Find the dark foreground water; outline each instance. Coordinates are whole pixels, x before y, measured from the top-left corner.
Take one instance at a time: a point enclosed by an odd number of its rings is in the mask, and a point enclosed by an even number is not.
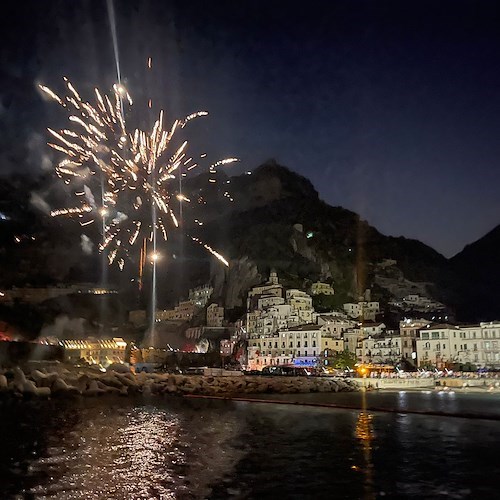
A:
[[[254,403],[177,399],[135,400],[110,398],[42,401],[0,401],[0,498],[60,498],[64,499],[181,498],[315,498],[499,498],[500,457],[500,421],[492,419],[472,419]],[[476,412],[495,418],[500,418],[500,395],[395,392],[371,394],[321,394],[286,397],[295,400],[405,409],[430,409],[458,414]]]

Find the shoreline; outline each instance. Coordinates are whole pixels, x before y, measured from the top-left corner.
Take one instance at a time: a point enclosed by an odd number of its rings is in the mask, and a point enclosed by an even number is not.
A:
[[[125,396],[139,393],[158,396],[166,394],[188,395],[193,394],[219,396],[233,396],[239,394],[289,394],[323,392],[351,392],[360,390],[356,383],[339,378],[287,377],[267,377],[246,375],[232,376],[190,375],[181,375],[154,373],[144,373],[134,374],[124,367],[119,371],[110,370],[104,373],[89,369],[83,369],[65,365],[47,368],[39,366],[34,369],[30,367],[6,369],[0,370],[0,393],[22,398],[27,397],[43,398],[80,396],[85,397],[93,397],[105,394],[114,394]]]

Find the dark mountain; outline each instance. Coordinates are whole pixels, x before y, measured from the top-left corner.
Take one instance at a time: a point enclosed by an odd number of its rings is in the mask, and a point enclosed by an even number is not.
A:
[[[464,247],[464,249],[450,260],[455,272],[459,275],[462,287],[460,296],[464,299],[460,305],[467,317],[490,319],[498,319],[500,315],[500,296],[498,292],[498,285],[500,278],[500,258],[499,254],[500,242],[500,224],[477,241]]]
[[[231,178],[228,187],[234,200],[230,211],[220,205],[215,211],[218,215],[206,223],[202,231],[204,239],[211,242],[234,261],[246,256],[256,265],[261,276],[265,276],[270,268],[275,268],[289,286],[304,286],[304,280],[333,280],[339,296],[355,298],[373,285],[375,276],[375,265],[385,259],[393,259],[407,280],[424,284],[430,296],[449,304],[455,303],[454,286],[455,278],[447,259],[431,248],[418,241],[400,237],[391,237],[383,235],[353,212],[340,207],[332,207],[321,200],[310,181],[271,161],[256,169],[252,174]],[[243,279],[240,272],[236,279]]]
[[[192,200],[185,206],[182,231],[172,232],[167,244],[161,246],[162,260],[158,270],[158,306],[163,307],[186,293],[188,289],[212,279],[220,298],[230,307],[243,306],[247,288],[267,277],[270,268],[275,268],[286,285],[302,287],[311,281],[320,279],[333,282],[338,300],[355,299],[370,288],[373,299],[389,299],[396,290],[418,290],[458,310],[462,319],[493,319],[500,316],[500,308],[487,292],[471,294],[478,277],[490,287],[500,274],[499,264],[492,252],[500,236],[498,228],[450,260],[417,240],[383,235],[352,211],[329,205],[322,201],[310,181],[270,160],[249,174],[229,177],[224,170],[216,174],[204,173],[184,181],[184,194]],[[102,258],[95,253],[86,256],[81,249],[81,229],[75,221],[52,218],[44,211],[37,194],[52,206],[52,199],[64,197],[50,176],[27,182],[5,181],[1,191],[2,211],[9,219],[0,221],[1,286],[29,283],[42,284],[63,281],[99,281],[102,271]],[[113,269],[106,271],[115,283],[129,283],[138,274],[132,261],[122,274]],[[230,269],[224,267],[199,245],[192,242],[191,236],[198,237],[231,261]],[[388,260],[395,261],[380,280],[380,270]],[[21,243],[14,239],[22,234]]]

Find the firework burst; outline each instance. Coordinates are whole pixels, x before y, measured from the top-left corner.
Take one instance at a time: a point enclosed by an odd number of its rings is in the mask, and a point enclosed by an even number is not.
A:
[[[107,252],[109,264],[117,263],[121,270],[133,246],[138,242],[142,250],[147,239],[153,241],[153,234],[158,234],[167,241],[169,230],[179,227],[179,205],[190,200],[179,191],[177,179],[198,167],[198,163],[187,155],[187,141],[180,143],[173,140],[177,132],[185,127],[190,121],[208,114],[205,110],[194,113],[181,120],[175,120],[170,127],[164,128],[164,112],[160,111],[151,131],[147,132],[137,129],[128,133],[123,107],[134,103],[124,85],[114,84],[111,96],[105,95],[95,88],[95,104],[84,101],[69,80],[64,78],[68,93],[62,98],[46,86],[40,85],[40,89],[66,110],[71,128],[56,131],[47,129],[55,140],[47,144],[65,157],[56,165],[56,173],[65,183],[79,185],[75,193],[75,206],[53,210],[52,216],[65,216],[78,218],[81,225],[86,226],[99,219],[102,223],[103,237],[99,250]],[[195,237],[190,237],[227,266],[227,260],[209,245]],[[217,167],[239,161],[235,158],[228,158],[209,165],[209,172],[214,173]]]

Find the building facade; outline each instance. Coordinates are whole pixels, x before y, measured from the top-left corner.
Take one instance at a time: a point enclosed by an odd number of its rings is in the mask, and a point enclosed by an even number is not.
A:
[[[219,306],[214,303],[207,307],[206,314],[206,325],[209,327],[222,327],[224,320],[224,307]]]
[[[370,320],[375,321],[377,315],[380,311],[380,306],[379,302],[373,301],[360,301],[356,303],[345,303],[343,307],[347,315],[352,318],[359,318],[365,320]]]
[[[311,295],[321,295],[319,294],[328,295],[334,295],[334,290],[332,286],[326,283],[320,282],[316,282],[311,284]]]
[[[62,340],[58,343],[65,348],[65,356],[68,361],[74,363],[78,362],[82,360],[90,364],[97,364],[106,367],[113,363],[123,363],[125,354],[126,343],[122,338],[102,339],[89,338],[84,340]]]

